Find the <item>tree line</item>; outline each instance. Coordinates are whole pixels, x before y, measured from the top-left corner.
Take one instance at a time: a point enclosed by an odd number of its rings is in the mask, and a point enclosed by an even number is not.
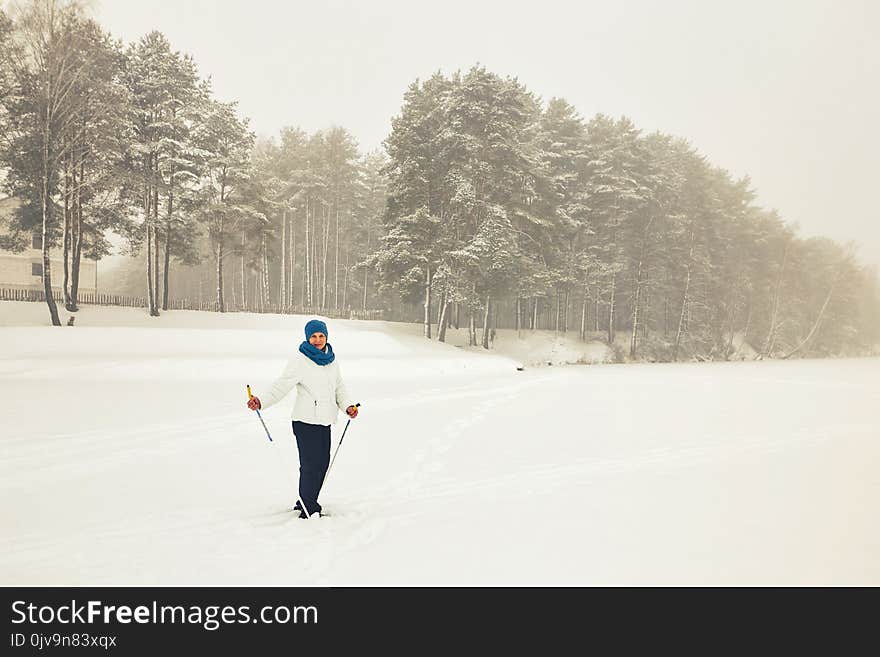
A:
[[[518,80],[500,77],[479,66],[448,77],[439,73],[410,85],[387,142],[389,190],[381,248],[372,257],[383,283],[424,306],[424,335],[431,337],[433,323],[441,341],[450,322],[468,326],[471,344],[488,345],[496,305],[518,330],[534,329],[544,317],[543,325],[557,331],[578,330],[582,339],[602,335],[611,345],[623,331],[628,358],[637,359],[645,342],[657,358],[674,361],[684,357],[729,359],[737,336],[753,346],[758,357],[815,354],[862,353],[876,345],[880,317],[876,274],[857,263],[854,244],[840,245],[826,238],[803,239],[774,211],[756,206],[749,178],[737,179],[710,163],[685,140],[658,132],[644,135],[630,120],[599,115],[585,121],[565,99],[553,98],[545,105]]]
[[[251,308],[307,306],[317,308],[367,307],[372,273],[362,265],[359,248],[376,244],[384,200],[381,153],[359,154],[353,137],[341,127],[309,135],[293,127],[283,130],[279,139],[258,143],[246,120],[238,115],[236,104],[218,101],[192,59],[174,50],[163,34],[153,31],[128,47],[113,39],[73,1],[33,0],[12,17],[0,14],[2,80],[0,165],[6,173],[4,190],[24,201],[0,245],[16,251],[28,246],[35,231],[42,235],[44,283],[52,324],[61,325],[49,290],[53,282],[48,249],[63,245],[63,299],[68,311],[77,311],[79,259],[108,255],[110,232],[123,236],[142,269],[139,289],[145,292],[151,316],[168,307],[173,263],[183,266],[179,280],[185,284],[193,266],[213,263],[213,296],[220,312],[232,301],[236,307]]]
[[[73,1],[31,0],[10,17],[0,12],[0,167],[5,173],[4,190],[23,201],[0,244],[7,249],[24,249],[36,231],[42,236],[44,283],[52,324],[61,325],[51,290],[51,276],[61,276],[65,308],[76,311],[80,260],[109,254],[111,233],[125,237],[137,277],[151,316],[168,307],[172,286],[188,292],[210,271],[210,295],[218,309],[347,311],[383,308],[402,316],[419,307],[426,337],[445,340],[447,327],[467,327],[471,343],[488,347],[492,328],[506,325],[521,331],[547,328],[625,344],[630,359],[649,353],[663,360],[730,358],[739,339],[753,346],[758,357],[864,353],[877,344],[880,307],[876,273],[859,264],[853,246],[822,238],[804,239],[774,211],[756,206],[751,183],[711,164],[686,140],[661,133],[643,134],[630,120],[597,115],[585,121],[564,98],[543,102],[516,79],[500,77],[480,66],[448,76],[438,73],[410,85],[381,153],[360,153],[354,137],[340,126],[310,134],[289,126],[277,138],[257,140],[234,103],[218,101],[192,58],[175,50],[159,31],[126,45],[112,38]],[[49,248],[61,247],[63,272],[50,271]]]

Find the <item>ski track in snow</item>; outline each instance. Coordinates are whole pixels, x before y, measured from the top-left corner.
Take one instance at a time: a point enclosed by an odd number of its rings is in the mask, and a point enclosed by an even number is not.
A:
[[[388,412],[413,406],[458,403],[456,419],[440,430],[428,433],[428,439],[411,457],[409,467],[383,485],[359,490],[355,498],[339,497],[335,504],[341,509],[328,518],[309,522],[298,520],[292,512],[281,512],[281,520],[239,519],[240,508],[227,515],[197,512],[159,513],[139,519],[140,523],[84,527],[72,542],[124,545],[150,540],[151,527],[161,526],[163,534],[187,536],[226,534],[246,541],[251,531],[292,555],[308,550],[309,559],[296,561],[296,582],[325,582],[335,563],[378,539],[389,529],[431,514],[438,504],[458,505],[474,495],[525,498],[535,494],[593,485],[597,478],[607,478],[641,469],[664,470],[693,467],[743,455],[776,452],[830,439],[826,430],[801,431],[781,439],[768,440],[760,436],[726,436],[723,443],[647,449],[640,454],[609,458],[583,458],[561,465],[538,464],[495,476],[461,481],[442,473],[442,457],[456,446],[457,439],[482,422],[497,405],[515,406],[526,403],[531,390],[551,383],[552,374],[492,389],[492,399],[485,400],[485,391],[478,383],[458,390],[433,389],[371,404],[373,412]],[[185,439],[222,429],[239,433],[253,433],[254,418],[233,413],[207,420],[150,425],[127,433],[125,450],[100,459],[106,444],[118,441],[118,432],[111,430],[45,436],[38,446],[18,447],[15,458],[4,461],[4,476],[33,459],[50,444],[49,457],[41,460],[39,476],[69,474],[71,459],[84,461],[83,468],[91,472],[117,466],[120,458],[137,459],[151,452],[166,454],[170,444],[185,450]],[[49,540],[37,533],[6,538],[0,544],[3,554],[14,560],[21,558],[32,563],[51,558],[65,542]],[[836,427],[850,436],[873,435],[874,425],[856,424]],[[202,568],[212,563],[222,571],[223,554],[202,559]],[[100,573],[92,571],[91,578],[103,579]],[[321,550],[309,549],[317,543]],[[460,405],[470,401],[471,408]]]

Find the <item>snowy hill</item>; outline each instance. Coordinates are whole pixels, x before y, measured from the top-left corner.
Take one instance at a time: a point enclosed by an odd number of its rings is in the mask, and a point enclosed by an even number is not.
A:
[[[875,407],[880,400],[880,359],[516,368],[523,364],[603,361],[606,357],[574,339],[499,333],[493,352],[467,347],[464,330],[443,344],[421,338],[421,327],[383,322],[329,321],[330,338],[349,387],[363,405],[361,416],[352,423],[321,498],[332,517],[300,522],[288,510],[295,498],[297,459],[288,421],[291,398],[263,414],[276,442],[269,443],[256,416],[244,408],[246,383],[259,395],[282,369],[287,355],[301,341],[304,317],[174,311],[152,320],[140,309],[83,307],[73,327],[47,328],[45,304],[0,302],[0,415],[2,422],[0,584],[261,584],[376,585],[761,584],[880,584],[877,459],[880,455]]]

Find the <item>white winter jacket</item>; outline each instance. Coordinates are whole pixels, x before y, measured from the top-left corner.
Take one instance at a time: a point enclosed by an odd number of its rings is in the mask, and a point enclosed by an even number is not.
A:
[[[267,395],[259,397],[262,409],[266,409],[282,400],[292,390],[296,386],[296,398],[291,415],[291,419],[311,424],[328,426],[336,422],[339,410],[343,411],[352,404],[341,376],[338,360],[322,366],[315,363],[298,350],[291,358],[282,374],[274,381]]]

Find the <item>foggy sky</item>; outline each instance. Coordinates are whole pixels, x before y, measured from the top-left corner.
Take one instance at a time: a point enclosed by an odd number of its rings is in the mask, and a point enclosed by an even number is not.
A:
[[[862,262],[880,265],[880,211],[874,197],[880,171],[880,137],[875,123],[880,114],[880,48],[874,34],[880,25],[880,9],[870,0],[753,1],[725,2],[622,0],[618,2],[489,2],[450,0],[432,3],[398,1],[178,0],[93,0],[93,12],[104,28],[127,43],[156,28],[169,37],[173,48],[193,55],[202,75],[212,77],[217,98],[236,101],[258,135],[273,136],[290,124],[311,132],[337,124],[349,129],[363,150],[380,148],[409,83],[439,70],[447,74],[480,63],[496,74],[513,76],[546,101],[557,95],[571,102],[586,120],[597,112],[628,116],[645,132],[657,130],[686,138],[711,161],[737,177],[750,174],[759,205],[776,208],[785,220],[799,225],[801,236],[825,235],[841,242],[857,240]]]

